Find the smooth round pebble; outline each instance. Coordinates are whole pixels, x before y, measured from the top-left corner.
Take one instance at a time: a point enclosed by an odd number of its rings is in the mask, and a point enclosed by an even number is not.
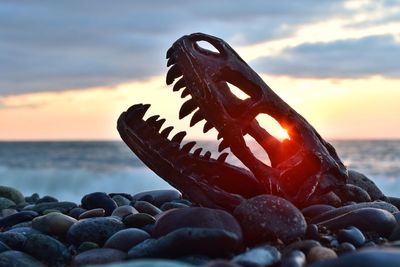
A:
[[[106,248],[93,248],[95,249],[88,250],[81,253],[75,256],[72,261],[72,265],[75,266],[82,266],[96,264],[103,264],[107,263],[123,261],[126,257],[128,255],[124,252],[116,249]]]
[[[236,256],[231,261],[238,264],[241,266],[252,266],[256,267],[269,266],[273,265],[280,261],[281,255],[279,251],[273,246],[266,245],[264,246],[256,247]]]
[[[281,262],[281,266],[279,267],[301,267],[305,266],[306,262],[306,258],[305,254],[301,251],[297,250],[294,250],[283,256]]]
[[[294,250],[299,250],[303,252],[304,254],[308,254],[310,250],[314,247],[319,246],[321,246],[320,242],[319,242],[315,240],[309,240],[305,239],[307,240],[301,240],[293,242],[285,247],[283,251],[283,254],[287,254]]]
[[[105,215],[105,210],[102,208],[95,208],[93,209],[92,209],[85,211],[78,216],[79,220],[90,218],[100,217],[104,217]]]
[[[14,250],[21,250],[25,241],[27,237],[24,235],[20,233],[6,232],[1,232],[0,235],[0,241],[2,242]]]
[[[8,250],[11,250],[11,248],[4,243],[0,241],[0,253]]]
[[[78,221],[74,218],[64,214],[56,212],[53,213],[51,213],[41,216],[37,217],[32,220],[32,227],[46,234],[64,237],[68,230],[73,224]]]
[[[150,235],[146,232],[140,229],[134,228],[128,228],[130,229],[126,229],[119,231],[113,235],[108,239],[104,245],[104,248],[112,248],[127,252],[128,252],[129,249],[143,241],[151,237],[150,236]]]
[[[350,226],[350,227],[343,229],[338,230],[336,234],[339,242],[348,242],[352,244],[357,247],[358,247],[362,246],[365,242],[366,240],[364,234],[357,228],[353,226]]]
[[[79,219],[79,216],[87,210],[79,207],[77,207],[72,209],[68,212],[68,214],[69,216],[75,218],[75,219]]]
[[[139,201],[135,201],[133,205],[137,211],[138,210],[141,213],[145,213],[149,214],[153,216],[160,214],[162,211],[157,207],[150,203],[146,201],[142,201],[138,200]]]
[[[142,227],[149,224],[154,224],[156,221],[156,219],[152,216],[146,213],[138,213],[134,214],[131,214],[123,218],[123,223],[128,227]]]
[[[11,208],[5,208],[7,209],[2,209],[1,212],[1,217],[6,217],[17,213],[19,212],[15,209]]]
[[[81,243],[79,247],[77,249],[78,253],[81,253],[85,251],[97,248],[99,248],[99,245],[98,244],[93,242],[86,241],[82,243]]]
[[[163,212],[164,211],[177,208],[188,208],[189,206],[185,204],[181,203],[173,202],[167,202],[163,204],[162,205],[160,208]]]
[[[285,242],[293,240],[305,234],[307,224],[301,212],[291,203],[283,198],[271,195],[260,195],[244,201],[234,210],[234,216],[239,220],[247,240],[252,243],[262,242],[278,238]]]
[[[5,186],[0,186],[0,197],[6,198],[10,200],[16,204],[20,204],[25,202],[25,199],[22,193],[16,189],[11,187]]]
[[[363,174],[351,169],[349,170],[348,171],[348,177],[347,182],[348,184],[352,184],[361,188],[365,190],[368,194],[372,200],[386,200],[385,196],[382,192],[371,179],[370,179]]]
[[[112,196],[112,199],[116,202],[117,206],[122,206],[131,204],[129,203],[132,201],[127,198],[121,195],[117,195],[119,194]]]
[[[0,266],[9,267],[46,267],[46,265],[42,263],[33,257],[23,252],[14,250],[11,250],[0,253]]]
[[[61,201],[63,202],[49,202],[36,204],[31,208],[32,210],[37,212],[43,214],[44,211],[49,210],[56,210],[62,213],[66,214],[72,209],[76,207],[77,207],[76,203],[65,201]]]
[[[25,227],[20,227],[12,228],[6,231],[6,233],[17,233],[21,234],[25,236],[28,236],[34,234],[40,234],[41,232],[31,227],[27,226]]]
[[[113,217],[99,217],[97,218],[90,218],[79,221],[70,227],[67,233],[67,241],[73,244],[77,247],[83,242],[87,241],[94,242],[102,246],[108,238],[117,232],[126,228],[120,220]]]
[[[347,253],[353,252],[357,250],[356,249],[354,245],[348,242],[342,242],[344,243],[340,243],[340,244],[337,248],[337,253],[340,255]]]
[[[306,230],[306,235],[305,233],[306,238],[311,239],[318,240],[319,236],[319,230],[317,225],[313,224],[308,224]]]
[[[149,202],[154,205],[158,207],[162,205],[163,203],[168,202],[182,198],[182,194],[179,191],[171,189],[166,189],[168,190],[155,190],[143,192],[136,194],[132,197],[134,201],[143,200]]]
[[[35,202],[36,204],[50,202],[58,202],[58,199],[55,198],[50,196],[45,196],[39,199]]]
[[[232,232],[238,236],[239,240],[242,240],[242,231],[240,226],[236,219],[232,215],[225,211],[201,207],[193,207],[189,208],[175,209],[164,212],[157,220],[153,230],[154,237],[159,237],[167,234],[177,229],[184,227],[207,228],[221,229]]]
[[[121,262],[118,262],[105,265],[104,264],[98,265],[91,265],[91,267],[193,267],[193,265],[185,263],[181,261],[176,260],[158,259],[142,259],[140,260],[133,260]],[[231,267],[235,267],[237,266],[233,266]]]
[[[336,209],[334,206],[323,204],[314,204],[316,205],[311,205],[307,207],[302,209],[301,211],[304,217],[309,218],[313,218],[323,213]]]
[[[110,196],[103,192],[95,192],[86,195],[81,199],[82,207],[83,208],[89,210],[99,208],[103,208],[105,211],[106,216],[110,216],[114,209],[118,207],[116,203]]]
[[[6,217],[0,219],[0,227],[7,228],[22,222],[32,221],[31,220],[39,215],[37,212],[33,211],[21,211],[19,212]]]
[[[307,255],[307,260],[310,262],[314,262],[324,260],[332,259],[337,258],[337,256],[336,252],[329,248],[324,247],[320,246],[316,246],[312,248],[311,248]]]
[[[9,199],[4,197],[0,197],[0,210],[3,210],[11,207],[16,205],[16,203]]]
[[[113,216],[117,216],[121,218],[123,218],[131,214],[136,214],[139,212],[136,209],[129,205],[123,205],[125,206],[120,206],[115,209],[112,213],[111,215]]]

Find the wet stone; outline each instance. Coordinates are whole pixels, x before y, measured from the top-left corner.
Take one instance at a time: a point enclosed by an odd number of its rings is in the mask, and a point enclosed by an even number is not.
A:
[[[112,196],[112,198],[116,203],[118,207],[126,205],[129,205],[131,201],[127,198],[121,195],[116,195]]]
[[[73,224],[78,221],[74,218],[69,216],[61,213],[50,213],[45,215],[37,217],[32,220],[32,227],[46,234],[58,236],[63,237],[65,236],[68,230]]]
[[[83,266],[95,264],[103,264],[107,263],[123,261],[126,257],[127,255],[126,253],[119,250],[108,248],[96,248],[94,249],[88,250],[79,254],[75,256],[72,262],[73,267],[74,266]]]
[[[75,203],[66,201],[61,201],[63,202],[53,202],[41,203],[37,204],[32,207],[32,210],[42,214],[46,210],[56,210],[62,213],[67,214],[69,211],[77,206]]]
[[[16,189],[11,187],[5,186],[0,186],[0,197],[6,198],[12,201],[16,204],[20,204],[25,202],[25,199],[22,193]]]
[[[138,213],[136,214],[132,214],[125,217],[124,216],[123,223],[128,227],[142,227],[149,224],[154,224],[156,221],[156,219],[152,216],[146,213]]]
[[[16,205],[13,201],[7,198],[1,197],[0,198],[0,210],[6,209],[12,207]]]
[[[185,204],[181,203],[173,202],[167,202],[163,204],[160,208],[163,212],[164,211],[177,208],[188,208],[189,206]]]
[[[149,202],[154,205],[158,207],[159,207],[164,203],[183,198],[180,192],[176,190],[170,190],[155,190],[143,192],[136,194],[132,197],[134,201],[143,200]]]
[[[33,211],[21,211],[19,212],[6,217],[0,219],[0,227],[7,228],[22,222],[31,221],[31,220],[39,215],[37,212]]]
[[[307,224],[301,212],[290,202],[282,198],[271,195],[260,195],[244,201],[234,210],[234,215],[240,222],[246,238],[249,242],[256,243],[278,238],[285,242],[288,242],[297,238],[305,234]]]
[[[54,238],[46,235],[40,234],[29,235],[26,240],[22,250],[38,259],[51,265],[57,265],[61,263],[66,263],[70,261],[71,255],[67,247],[62,243]]]
[[[175,258],[195,254],[213,257],[222,257],[234,252],[240,243],[240,241],[237,236],[231,232],[219,229],[199,228],[180,228],[158,239],[147,239],[132,248],[128,251],[128,258],[152,258],[150,257]]]
[[[115,209],[112,213],[111,215],[114,216],[119,216],[117,217],[123,218],[129,215],[133,214],[137,214],[139,212],[136,209],[129,205],[123,205],[125,206],[120,206]]]
[[[83,242],[87,241],[94,242],[102,246],[107,239],[117,232],[121,230],[125,229],[124,224],[119,220],[113,217],[99,217],[97,218],[90,218],[79,221],[70,227],[67,233],[67,240],[71,243],[77,247]]]
[[[301,267],[305,266],[306,262],[306,258],[305,254],[301,251],[297,250],[294,250],[283,256],[281,262],[281,266],[279,267]]]
[[[266,245],[264,246],[256,247],[236,256],[232,260],[233,262],[245,267],[259,267],[270,266],[275,264],[280,261],[281,257],[280,252],[276,248],[271,246]]]
[[[0,241],[7,245],[9,247],[14,250],[21,250],[25,241],[27,237],[24,235],[20,233],[7,232],[4,232],[0,233]]]
[[[113,210],[117,208],[117,204],[116,203],[110,196],[103,192],[96,192],[85,195],[82,199],[81,202],[82,203],[82,207],[88,210],[99,208],[103,208],[105,211],[106,216],[110,216],[113,211]]]
[[[79,207],[77,207],[72,209],[68,212],[68,214],[69,216],[75,218],[75,219],[79,219],[79,216],[87,210]]]
[[[313,247],[309,252],[308,251],[307,258],[309,262],[313,262],[331,259],[337,258],[337,256],[336,252],[329,248],[324,247],[320,246],[315,246],[317,247]]]
[[[175,230],[183,227],[206,228],[222,229],[231,232],[237,236],[239,240],[242,240],[242,233],[240,225],[232,215],[225,211],[200,207],[175,209],[164,212],[157,220],[156,224],[155,224],[153,233],[156,238],[167,234]]]
[[[139,201],[135,201],[133,205],[135,209],[141,213],[146,213],[150,215],[154,216],[161,213],[162,211],[157,207],[150,203],[146,201],[142,201],[138,200]]]
[[[0,253],[0,266],[9,267],[7,266],[24,267],[46,267],[46,265],[42,263],[33,257],[23,252],[14,250],[11,250]]]
[[[365,242],[366,241],[365,237],[361,231],[357,228],[353,226],[350,226],[349,228],[343,229],[338,230],[336,234],[339,242],[348,242],[352,244],[357,247],[358,247],[362,246]]]
[[[98,217],[104,217],[105,215],[105,210],[102,208],[93,208],[95,209],[91,209],[84,212],[79,215],[79,220],[84,219]]]
[[[355,246],[351,243],[347,242],[344,242],[340,244],[337,248],[337,253],[340,255],[347,253],[350,253],[356,251],[356,250]]]
[[[99,245],[97,243],[91,242],[85,241],[87,242],[84,242],[79,246],[77,250],[79,254],[80,253],[81,253],[85,251],[97,248],[99,248]]]
[[[318,225],[326,227],[333,230],[354,226],[358,228],[363,231],[370,232],[375,232],[384,237],[388,237],[394,228],[396,227],[397,223],[393,215],[389,212],[385,210],[372,208],[362,208],[347,213],[329,220],[321,222]]]
[[[117,249],[123,251],[128,252],[128,250],[141,242],[151,237],[150,236],[147,232],[146,232],[140,229],[134,228],[128,228],[130,229],[126,229],[119,231],[109,238],[104,245],[104,248],[110,248]]]

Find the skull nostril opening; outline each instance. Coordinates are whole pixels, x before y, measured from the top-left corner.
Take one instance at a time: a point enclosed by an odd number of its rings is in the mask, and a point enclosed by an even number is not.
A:
[[[219,55],[221,54],[219,50],[212,44],[209,42],[202,40],[194,42],[196,43],[194,47],[200,52],[209,55]]]
[[[238,98],[242,100],[244,100],[250,98],[250,96],[238,87],[228,82],[226,82],[231,93],[237,97]]]
[[[273,136],[280,141],[282,141],[286,139],[290,140],[290,137],[287,130],[280,125],[278,121],[277,121],[272,117],[267,114],[260,114],[258,115],[257,115],[256,119],[260,126],[266,130]]]

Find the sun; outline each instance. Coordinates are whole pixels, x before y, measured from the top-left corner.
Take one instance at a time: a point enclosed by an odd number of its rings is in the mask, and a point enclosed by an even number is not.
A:
[[[290,137],[286,129],[282,128],[278,128],[276,131],[276,133],[275,133],[277,138],[281,140],[281,141],[286,139],[290,139]]]

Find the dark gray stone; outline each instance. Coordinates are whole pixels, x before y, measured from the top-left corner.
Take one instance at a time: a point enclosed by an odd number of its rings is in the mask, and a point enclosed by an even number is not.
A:
[[[183,208],[188,208],[189,206],[185,204],[181,203],[173,202],[166,202],[159,208],[163,211],[170,210],[170,209]]]
[[[32,207],[32,210],[37,212],[43,214],[44,211],[49,210],[56,210],[62,213],[67,214],[68,214],[69,211],[77,206],[75,203],[71,202],[64,201],[62,202],[53,202],[41,203],[37,204]]]
[[[70,227],[67,233],[67,238],[68,242],[72,243],[77,247],[83,242],[87,241],[94,242],[102,246],[107,239],[117,232],[121,230],[125,229],[124,224],[118,219],[111,217],[101,217],[97,218],[90,218],[79,221]]]
[[[13,228],[8,230],[7,233],[19,233],[25,235],[23,236],[28,236],[34,234],[40,234],[41,232],[37,230],[32,228],[33,227],[16,227],[18,228]]]
[[[33,211],[21,211],[19,212],[0,219],[0,227],[7,228],[22,222],[31,221],[31,220],[39,215],[37,212]]]
[[[151,191],[142,192],[137,194],[136,194],[132,197],[133,201],[141,200],[149,202],[158,207],[160,207],[163,203],[168,202],[179,199],[181,199],[182,196],[180,192],[176,190],[153,190]]]
[[[131,248],[128,252],[128,258],[176,258],[194,254],[211,256],[212,257],[222,257],[234,252],[240,243],[240,241],[236,234],[220,229],[198,228],[180,228],[158,239],[148,239]]]
[[[72,266],[85,266],[95,264],[103,264],[123,261],[126,257],[127,256],[126,252],[121,251],[116,249],[108,248],[93,248],[95,249],[88,250],[79,254],[75,256],[72,262]]]
[[[337,234],[337,238],[339,242],[348,242],[352,244],[357,247],[358,247],[362,246],[365,242],[366,241],[365,237],[361,231],[357,228],[353,226],[350,226],[349,228],[343,229],[338,230],[336,234]]]
[[[0,241],[0,253],[8,250],[11,250],[11,248],[4,243]]]
[[[335,192],[340,198],[343,203],[345,202],[349,202],[351,201],[356,203],[365,202],[370,202],[371,198],[367,192],[363,189],[362,188],[352,184],[346,184],[346,185],[339,187]]]
[[[301,251],[298,250],[294,250],[283,256],[280,267],[301,267],[305,266],[306,262],[306,258],[305,254]]]
[[[309,218],[313,218],[323,213],[336,209],[334,206],[323,204],[315,204],[302,209],[301,211],[304,217]]]
[[[11,250],[0,253],[0,266],[3,267],[46,267],[46,265],[42,263],[33,257],[27,254],[20,251],[12,250]]]
[[[84,196],[81,201],[82,205],[83,208],[89,210],[98,208],[102,208],[104,209],[107,216],[110,216],[113,211],[113,210],[117,208],[117,204],[116,203],[110,196],[103,192],[93,192],[95,193],[91,193]]]
[[[354,245],[348,242],[344,242],[340,244],[337,248],[337,253],[340,255],[347,253],[350,253],[356,251],[356,249]]]
[[[304,254],[308,254],[311,249],[316,246],[321,246],[321,245],[318,241],[314,240],[309,240],[305,239],[307,240],[302,240],[296,241],[290,244],[284,248],[283,253],[284,254],[286,255],[287,254],[294,250],[299,250],[303,252]]]
[[[376,185],[375,183],[363,174],[358,172],[354,170],[348,170],[349,177],[348,178],[347,182],[348,184],[352,184],[361,188],[367,192],[372,200],[386,200],[385,196],[382,192]]]
[[[134,228],[128,228],[130,229],[126,229],[119,231],[113,235],[105,242],[104,247],[105,248],[112,248],[127,252],[130,249],[136,245],[149,238],[150,238],[150,235],[146,232],[140,229]]]
[[[232,260],[233,262],[238,264],[244,267],[261,267],[270,266],[275,264],[280,261],[281,255],[279,251],[274,247],[267,245],[264,246],[256,247],[236,256]]]
[[[153,216],[157,216],[156,215],[161,213],[162,211],[157,207],[150,203],[146,201],[142,201],[138,200],[139,201],[135,201],[133,205],[137,211],[138,210],[141,213],[146,213]]]
[[[21,250],[25,241],[27,237],[20,233],[7,232],[3,232],[1,233],[0,234],[0,241],[7,245],[9,247],[14,250]]]
[[[25,202],[25,199],[22,193],[16,189],[11,187],[5,186],[0,186],[0,197],[3,197],[11,200],[16,204],[20,204]]]

